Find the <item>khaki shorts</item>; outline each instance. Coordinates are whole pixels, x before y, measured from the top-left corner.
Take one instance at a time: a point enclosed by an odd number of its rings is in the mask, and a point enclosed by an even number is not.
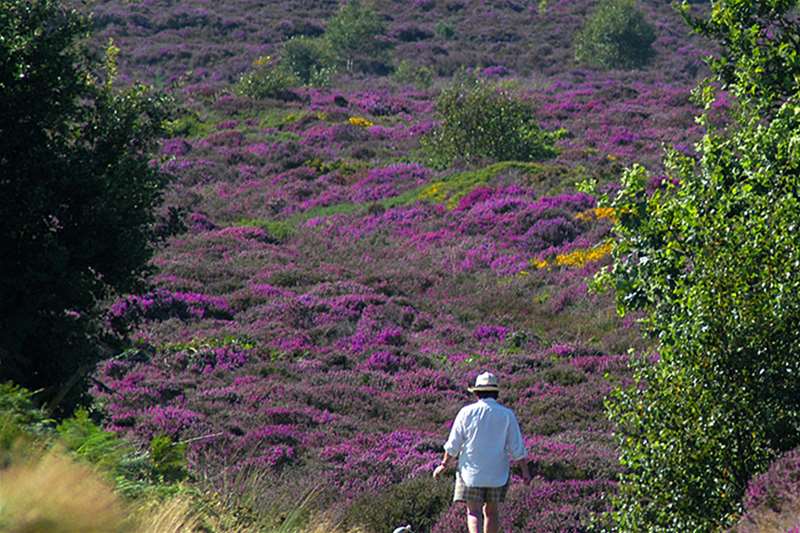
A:
[[[498,487],[471,487],[466,485],[463,481],[459,473],[456,473],[456,477],[453,502],[463,501],[478,502],[484,503],[488,502],[493,503],[497,503],[505,501],[505,497],[508,489],[508,481],[505,485]]]

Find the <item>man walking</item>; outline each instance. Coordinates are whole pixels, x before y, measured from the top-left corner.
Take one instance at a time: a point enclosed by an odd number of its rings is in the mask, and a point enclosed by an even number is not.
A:
[[[437,478],[458,461],[453,502],[464,501],[467,507],[467,522],[469,533],[499,533],[499,504],[504,501],[510,480],[510,460],[520,461],[526,458],[527,454],[517,419],[512,410],[497,403],[499,389],[496,377],[492,373],[486,372],[477,377],[474,387],[468,388],[479,400],[461,409],[453,424],[448,441],[444,445],[444,456],[442,462],[435,470],[433,476]],[[526,485],[531,478],[526,460],[520,464]]]

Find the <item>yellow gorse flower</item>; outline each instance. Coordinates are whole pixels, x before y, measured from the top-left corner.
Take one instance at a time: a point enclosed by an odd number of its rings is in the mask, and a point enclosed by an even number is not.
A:
[[[591,248],[574,250],[566,254],[560,254],[556,256],[554,261],[557,266],[561,266],[581,268],[587,265],[601,260],[611,253],[613,246],[609,240]]]
[[[253,64],[256,66],[263,66],[267,64],[271,61],[271,56],[266,55],[264,56],[260,56],[254,60]]]
[[[369,127],[374,125],[374,123],[366,118],[357,116],[353,116],[348,119],[349,124],[360,127]]]
[[[529,264],[539,270],[553,266],[564,267],[581,268],[591,263],[600,261],[609,255],[614,247],[612,241],[605,241],[593,247],[577,249],[564,254],[558,254],[552,260],[540,259],[530,259]]]
[[[615,223],[617,217],[615,209],[611,207],[598,207],[596,208],[592,208],[575,215],[576,219],[587,222],[593,219],[601,220],[604,219],[608,219]]]
[[[549,264],[547,260],[541,259],[530,259],[530,264],[534,267],[539,270],[547,268],[548,264]]]
[[[446,193],[441,182],[435,182],[430,185],[421,191],[418,196],[420,200],[430,200],[435,202],[439,202],[444,201],[446,197]]]

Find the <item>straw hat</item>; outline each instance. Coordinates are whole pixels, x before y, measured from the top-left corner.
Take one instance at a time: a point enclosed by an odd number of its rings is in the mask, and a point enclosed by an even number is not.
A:
[[[499,391],[499,389],[496,376],[489,372],[485,372],[477,376],[474,387],[468,388],[469,392],[486,392]]]

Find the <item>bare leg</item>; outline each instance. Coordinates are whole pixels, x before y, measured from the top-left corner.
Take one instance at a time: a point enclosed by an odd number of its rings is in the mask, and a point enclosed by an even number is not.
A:
[[[500,528],[499,519],[499,504],[494,502],[486,502],[483,507],[484,523],[484,533],[499,533]]]
[[[482,533],[482,525],[483,519],[482,506],[482,502],[467,501],[467,524],[469,533]]]

